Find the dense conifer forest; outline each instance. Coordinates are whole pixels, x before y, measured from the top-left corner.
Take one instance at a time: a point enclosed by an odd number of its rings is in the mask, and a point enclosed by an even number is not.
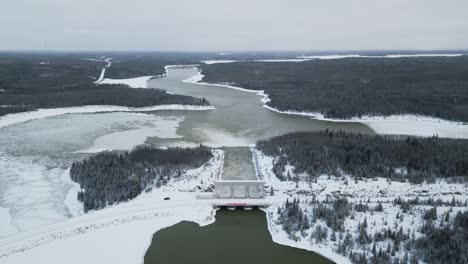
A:
[[[165,184],[172,178],[180,177],[185,170],[198,167],[208,161],[212,156],[211,150],[203,145],[196,148],[176,148],[160,149],[153,147],[144,145],[137,147],[131,151],[122,153],[108,152],[101,153],[84,160],[72,164],[70,171],[70,175],[72,180],[80,184],[81,190],[78,194],[78,200],[84,203],[84,208],[85,212],[95,209],[100,209],[112,204],[129,200],[135,197],[144,191],[153,188],[157,188]]]
[[[384,58],[355,58],[276,63],[272,62],[255,62],[251,61],[205,65],[200,66],[204,75],[203,81],[213,83],[230,83],[244,88],[258,90],[265,90],[271,100],[268,104],[281,110],[289,110],[319,112],[330,118],[338,118],[343,119],[368,115],[417,114],[437,117],[445,119],[468,122],[468,63],[468,56],[461,57],[405,58],[388,59]]]
[[[91,105],[115,105],[133,107],[141,107],[165,104],[209,105],[207,100],[186,96],[168,94],[164,91],[157,89],[133,89],[125,85],[98,85],[94,84],[106,63],[101,61],[87,60],[87,55],[81,54],[64,55],[50,54],[0,54],[0,115],[35,110],[39,108],[50,108]],[[158,61],[147,65],[146,69],[156,65]],[[136,64],[133,68],[138,68]]]
[[[418,183],[424,181],[432,181],[437,177],[446,177],[460,178],[466,180],[468,175],[468,140],[444,139],[433,137],[426,138],[385,136],[380,135],[372,136],[342,132],[325,131],[321,132],[302,132],[289,134],[257,142],[256,147],[267,155],[278,157],[277,161],[274,165],[274,171],[279,179],[286,180],[292,176],[284,175],[285,168],[288,164],[294,166],[297,174],[304,172],[308,174],[309,180],[316,176],[325,175],[339,175],[343,172],[359,179],[364,178],[383,177],[393,180],[408,180],[414,183]]]

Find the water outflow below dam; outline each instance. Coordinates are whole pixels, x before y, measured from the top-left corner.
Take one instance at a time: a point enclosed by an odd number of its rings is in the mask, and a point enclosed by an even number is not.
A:
[[[144,264],[205,264],[212,263],[235,264],[247,263],[264,264],[283,264],[287,263],[302,264],[330,264],[334,262],[312,252],[274,243],[268,230],[265,218],[265,213],[259,210],[244,211],[240,210],[232,211],[222,209],[217,211],[215,223],[201,228],[196,223],[183,222],[156,232],[144,258]]]

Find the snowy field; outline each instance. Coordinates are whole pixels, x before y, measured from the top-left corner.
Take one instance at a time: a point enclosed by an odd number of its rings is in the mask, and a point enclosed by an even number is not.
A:
[[[114,79],[104,78],[101,82],[100,80],[99,84],[124,84],[128,85],[133,88],[148,88],[147,86],[147,82],[151,79],[155,77],[156,76],[143,76],[141,77],[132,78],[126,79]]]

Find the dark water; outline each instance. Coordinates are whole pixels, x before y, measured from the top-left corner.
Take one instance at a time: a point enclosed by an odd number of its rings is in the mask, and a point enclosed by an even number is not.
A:
[[[264,263],[269,264],[328,264],[332,262],[310,251],[280,245],[273,242],[267,227],[265,213],[259,210],[245,211],[241,210],[231,211],[225,209],[217,211],[215,223],[201,228],[197,223],[183,222],[155,233],[151,244],[144,258],[144,264],[209,264],[213,263],[232,264],[248,263],[260,264]]]

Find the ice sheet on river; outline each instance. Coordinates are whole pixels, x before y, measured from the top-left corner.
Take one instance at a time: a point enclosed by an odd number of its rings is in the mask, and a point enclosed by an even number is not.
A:
[[[152,121],[148,124],[148,121],[144,124],[139,124],[137,128],[128,130],[120,131],[104,135],[96,139],[91,147],[78,151],[82,153],[95,153],[107,150],[129,150],[137,145],[144,144],[148,137],[154,137],[170,139],[181,138],[183,137],[176,133],[177,129],[184,118],[182,117],[158,117],[154,116]]]

